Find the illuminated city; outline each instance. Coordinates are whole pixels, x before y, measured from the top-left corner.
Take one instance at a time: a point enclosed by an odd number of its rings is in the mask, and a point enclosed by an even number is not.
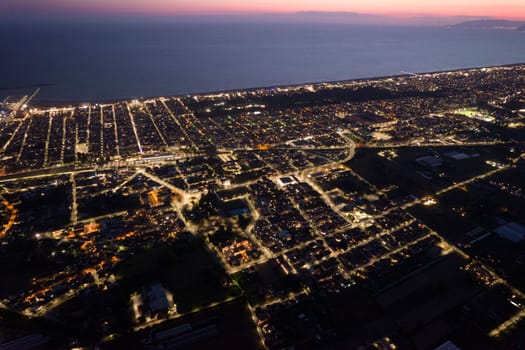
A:
[[[0,296],[3,319],[13,318],[14,329],[37,329],[22,341],[59,348],[77,347],[170,349],[198,342],[224,348],[296,348],[433,349],[442,344],[468,349],[522,347],[525,322],[525,254],[523,248],[525,237],[525,137],[525,65],[504,66],[358,80],[84,104],[37,105],[30,96],[6,98],[0,106],[0,245],[3,279]]]

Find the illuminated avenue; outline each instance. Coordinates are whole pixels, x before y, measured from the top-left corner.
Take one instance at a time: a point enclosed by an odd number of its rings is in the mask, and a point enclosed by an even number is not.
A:
[[[525,135],[525,65],[513,65],[362,80],[255,89],[210,94],[56,106],[35,106],[32,97],[8,98],[0,104],[0,248],[4,286],[0,290],[2,320],[22,317],[21,326],[0,333],[13,348],[25,341],[64,349],[98,345],[103,349],[135,348],[170,349],[196,344],[242,344],[247,348],[277,349],[294,345],[305,348],[431,349],[447,343],[466,349],[523,344],[525,305],[525,221]],[[227,318],[237,318],[241,331],[225,326]],[[67,328],[67,336],[54,330],[57,325]]]

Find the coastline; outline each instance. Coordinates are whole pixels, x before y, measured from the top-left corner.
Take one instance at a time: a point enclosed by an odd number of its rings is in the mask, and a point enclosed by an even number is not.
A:
[[[302,86],[332,84],[340,84],[371,81],[388,79],[406,77],[413,75],[419,75],[436,74],[451,73],[469,70],[474,70],[511,67],[516,67],[525,65],[525,60],[524,62],[496,65],[467,67],[448,70],[441,70],[398,74],[379,76],[375,76],[363,78],[347,79],[327,81],[316,81],[293,84],[283,84],[234,89],[218,90],[213,90],[202,92],[189,93],[185,94],[148,96],[117,98],[82,100],[39,100],[37,95],[31,104],[35,107],[41,107],[66,106],[71,107],[83,104],[108,104],[117,103],[121,101],[127,101],[135,99],[142,100],[152,99],[162,97],[174,97],[205,96],[219,94],[243,92],[248,92],[260,90],[266,90],[292,88],[297,88]]]

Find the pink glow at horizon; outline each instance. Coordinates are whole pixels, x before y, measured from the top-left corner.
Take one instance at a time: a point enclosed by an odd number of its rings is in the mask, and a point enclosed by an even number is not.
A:
[[[484,16],[496,18],[519,19],[525,19],[525,2],[521,0],[504,0],[500,2],[489,0],[379,0],[372,1],[366,0],[331,0],[223,0],[102,0],[1,0],[0,5],[0,10],[5,9],[17,12],[25,10],[35,12],[43,11],[48,12],[53,11],[73,13],[117,14],[154,15],[245,14],[270,13],[291,13],[299,11],[324,11],[335,12],[344,11],[399,16],[416,16],[421,15],[444,16]]]

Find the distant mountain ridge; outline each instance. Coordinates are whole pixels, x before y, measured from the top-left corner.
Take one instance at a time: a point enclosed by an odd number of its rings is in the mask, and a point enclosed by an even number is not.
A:
[[[510,29],[525,30],[525,21],[515,21],[494,19],[494,20],[489,19],[487,20],[477,20],[461,22],[451,27],[460,28],[485,29]]]
[[[312,21],[336,23],[358,24],[379,25],[423,26],[450,26],[459,23],[465,23],[491,19],[490,17],[482,16],[443,16],[421,15],[390,15],[367,13],[340,11],[298,11],[287,16],[290,20],[299,19]],[[521,25],[525,25],[524,21]]]

